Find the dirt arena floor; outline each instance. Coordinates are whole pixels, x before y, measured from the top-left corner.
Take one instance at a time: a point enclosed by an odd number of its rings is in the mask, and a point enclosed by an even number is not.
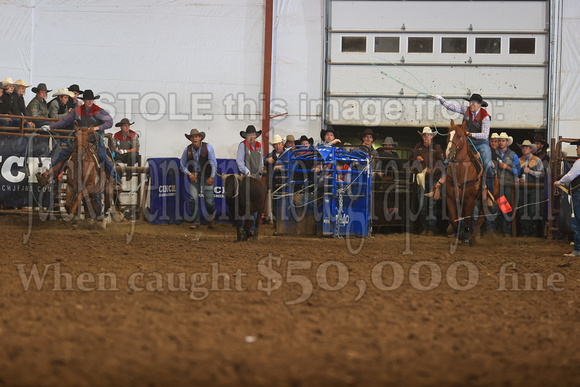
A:
[[[272,236],[272,226],[263,226],[264,235],[258,241],[235,243],[233,226],[218,223],[215,230],[190,230],[188,224],[153,226],[137,222],[131,235],[131,223],[112,223],[107,230],[81,223],[76,230],[62,221],[41,222],[36,218],[29,228],[27,216],[1,215],[2,257],[0,264],[0,386],[353,386],[494,385],[513,386],[580,385],[580,260],[562,256],[572,248],[567,244],[537,239],[483,238],[476,247],[459,246],[452,254],[452,239],[442,236],[428,237],[404,234],[380,235],[365,240],[361,250],[356,252],[361,240],[286,236]]]

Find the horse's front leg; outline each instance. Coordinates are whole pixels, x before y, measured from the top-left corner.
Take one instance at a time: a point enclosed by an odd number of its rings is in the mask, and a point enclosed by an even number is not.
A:
[[[454,234],[456,231],[458,226],[457,221],[457,213],[456,204],[457,206],[456,200],[453,189],[449,184],[446,184],[446,199],[447,207],[449,214],[449,219],[450,223],[447,229],[447,234],[450,235]]]

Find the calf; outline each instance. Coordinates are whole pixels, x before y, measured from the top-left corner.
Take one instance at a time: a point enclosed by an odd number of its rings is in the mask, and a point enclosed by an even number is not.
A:
[[[244,241],[253,236],[255,240],[258,239],[258,233],[262,215],[264,211],[267,195],[267,189],[264,183],[260,180],[248,176],[232,174],[219,175],[224,183],[224,193],[230,214],[233,218],[237,229],[237,241]],[[257,213],[256,222],[257,222],[254,234],[250,231],[253,224],[253,214]],[[244,232],[242,234],[242,226]]]

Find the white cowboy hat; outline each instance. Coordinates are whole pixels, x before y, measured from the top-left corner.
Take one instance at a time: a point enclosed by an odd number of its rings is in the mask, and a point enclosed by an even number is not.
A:
[[[70,91],[66,88],[59,88],[58,91],[53,94],[53,97],[61,96],[65,96],[74,97],[74,93]]]
[[[496,133],[492,133],[490,139],[499,139],[499,135]]]
[[[277,143],[283,143],[284,141],[284,140],[281,136],[276,134],[277,135],[274,135],[270,141],[270,144],[273,145]]]
[[[23,86],[27,88],[33,86],[31,85],[26,85],[26,82],[24,80],[20,79],[18,80],[13,84],[16,86]]]
[[[498,135],[498,139],[507,139],[508,141],[508,146],[511,146],[513,142],[513,138],[514,137],[508,136],[506,132],[501,132],[499,136]]]
[[[531,147],[532,151],[532,154],[536,152],[537,150],[537,145],[534,145],[536,144],[530,142],[529,140],[525,140],[522,144],[518,144],[518,145],[521,149],[523,146],[527,146]]]
[[[427,126],[423,128],[422,132],[417,132],[422,135],[427,134],[435,135],[433,134],[435,134],[430,127]]]
[[[7,87],[5,86],[13,85],[14,83],[13,79],[9,77],[7,78],[5,78],[2,82],[2,87]]]
[[[425,189],[425,184],[427,168],[424,169],[424,170],[416,175],[416,181],[418,185]]]

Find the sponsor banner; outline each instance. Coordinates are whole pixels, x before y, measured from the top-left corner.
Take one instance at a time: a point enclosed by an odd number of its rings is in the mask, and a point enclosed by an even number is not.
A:
[[[44,171],[50,167],[60,152],[60,148],[56,142],[49,137],[0,135],[0,205],[8,207],[38,206],[41,204],[45,207],[53,205],[56,192],[56,183],[49,184],[45,187],[41,187],[37,184],[35,173]]]
[[[148,219],[151,224],[176,224],[193,221],[193,212],[190,207],[191,187],[187,175],[181,172],[178,158],[152,158],[148,160],[150,175],[150,206]],[[220,177],[216,175],[213,184],[215,202],[216,222],[229,222],[229,215],[223,191],[223,182]],[[235,159],[217,159],[218,166],[217,173],[237,173],[238,170]],[[202,223],[206,223],[209,218],[205,206],[203,192],[199,192],[200,218]]]

